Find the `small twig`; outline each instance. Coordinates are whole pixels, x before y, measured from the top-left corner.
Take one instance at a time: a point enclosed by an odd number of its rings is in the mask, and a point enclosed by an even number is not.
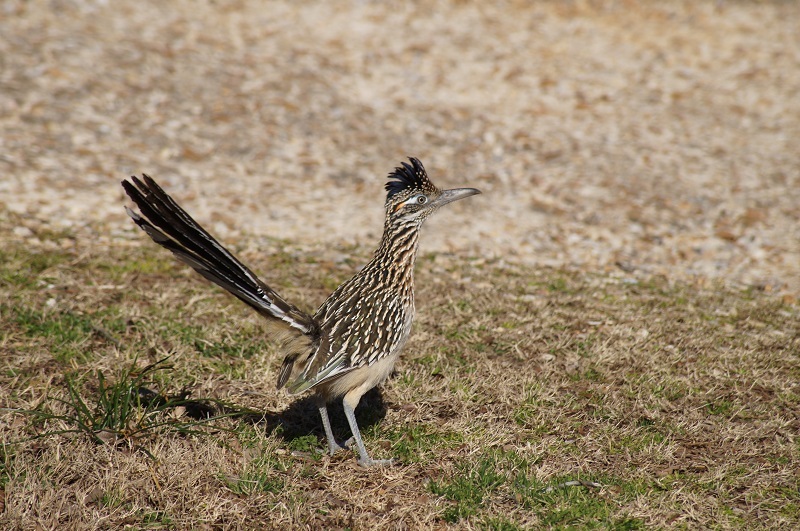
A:
[[[148,464],[148,467],[155,485],[159,492],[163,492],[155,472],[152,466]]]
[[[122,350],[122,346],[119,340],[116,339],[109,331],[102,327],[98,325],[92,324],[91,327],[92,331],[102,338],[111,343],[118,349]]]
[[[578,480],[564,482],[547,488],[543,491],[547,493],[554,491],[554,490],[568,487],[581,486],[589,488],[601,488],[604,486],[601,483],[579,480]]]

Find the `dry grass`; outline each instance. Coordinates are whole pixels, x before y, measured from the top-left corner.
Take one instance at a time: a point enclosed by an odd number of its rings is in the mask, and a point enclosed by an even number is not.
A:
[[[440,255],[423,255],[418,266],[420,319],[393,378],[358,409],[368,446],[377,457],[397,456],[402,464],[384,470],[359,470],[352,455],[322,456],[323,437],[314,407],[273,390],[280,357],[260,336],[259,321],[236,301],[200,281],[147,242],[119,242],[104,250],[77,244],[31,250],[5,238],[0,271],[0,360],[0,432],[4,442],[0,459],[0,528],[355,528],[460,528],[515,529],[541,526],[787,528],[800,526],[799,478],[800,378],[798,308],[759,293],[614,276],[581,274]],[[125,369],[141,367],[167,356],[172,369],[157,371],[145,383],[164,395],[190,389],[192,396],[219,399],[260,413],[215,420],[216,433],[188,435],[177,421],[158,428],[93,440],[85,433],[33,436],[74,427],[68,422],[14,413],[17,408],[68,414],[70,409],[52,399],[68,398],[66,381],[73,381],[88,404],[98,402],[98,369],[113,386]],[[310,309],[367,257],[360,249],[299,250],[279,241],[248,242],[268,249],[265,256],[244,251],[244,258],[287,295]],[[599,482],[602,488],[558,486],[572,480]],[[340,411],[333,427],[342,437],[348,433]],[[162,411],[164,420],[176,419],[184,410]],[[69,234],[58,234],[51,241],[70,242]],[[353,255],[346,263],[330,258]]]

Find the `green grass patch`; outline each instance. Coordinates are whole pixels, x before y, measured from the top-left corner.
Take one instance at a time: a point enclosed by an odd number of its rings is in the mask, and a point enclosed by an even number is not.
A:
[[[618,513],[617,506],[606,497],[597,494],[598,486],[614,485],[621,492],[630,491],[623,496],[632,498],[644,491],[641,485],[627,485],[623,489],[619,481],[602,478],[607,481],[599,483],[597,478],[553,477],[544,482],[536,477],[535,468],[537,462],[521,456],[515,452],[493,451],[482,455],[476,460],[459,463],[448,478],[432,482],[429,486],[432,493],[443,497],[450,502],[441,514],[443,521],[454,524],[462,520],[474,521],[477,515],[487,512],[486,507],[497,506],[489,512],[498,512],[509,499],[535,514],[538,527],[559,529],[582,528],[644,529],[644,524],[641,520]],[[476,520],[480,527],[487,529],[517,529],[520,525],[506,517],[494,516]]]
[[[446,522],[455,523],[462,519],[467,519],[476,514],[486,498],[506,482],[507,476],[498,468],[498,459],[494,456],[485,456],[476,462],[463,463],[458,466],[456,472],[447,480],[430,483],[430,489],[432,493],[444,497],[453,503],[442,512],[442,517]]]
[[[8,249],[0,250],[0,264],[6,264],[0,270],[0,287],[4,284],[11,285],[18,289],[34,289],[45,284],[49,277],[47,273],[75,258],[72,254],[62,251],[31,251],[18,246]]]
[[[294,438],[289,441],[287,446],[291,451],[307,453],[308,455],[321,457],[322,454],[319,451],[322,446],[319,439],[316,435],[307,435]],[[324,447],[327,448],[327,441]]]
[[[184,395],[162,396],[151,391],[148,386],[154,373],[171,369],[161,360],[140,369],[135,361],[119,370],[113,380],[108,380],[104,372],[98,369],[94,374],[95,378],[91,380],[71,372],[64,377],[66,396],[48,395],[37,409],[14,411],[29,418],[36,438],[68,433],[77,433],[85,435],[95,442],[117,444],[122,442],[132,446],[138,445],[141,439],[159,432],[170,432],[185,435],[207,434],[225,429],[214,422],[231,414],[215,415],[216,407],[227,405],[218,401],[189,400]],[[182,419],[175,415],[176,411],[188,415]]]
[[[17,306],[10,308],[12,323],[21,329],[25,336],[32,339],[45,340],[53,356],[58,362],[66,363],[72,360],[84,362],[89,360],[92,356],[91,341],[93,336],[100,328],[95,324],[96,318],[78,314],[68,311],[49,311]],[[125,328],[122,321],[118,319],[103,319],[103,325],[119,332]],[[4,306],[3,313],[7,313]]]
[[[285,478],[283,474],[285,467],[274,456],[266,455],[261,455],[245,464],[240,475],[222,475],[221,478],[225,485],[234,493],[241,496],[249,496],[259,493],[271,493],[278,494],[282,492],[285,486]]]
[[[426,462],[436,458],[437,453],[445,450],[454,448],[463,443],[464,437],[462,433],[451,431],[444,432],[436,430],[432,427],[424,424],[410,424],[397,429],[382,430],[380,436],[388,439],[392,445],[392,454],[404,463]]]

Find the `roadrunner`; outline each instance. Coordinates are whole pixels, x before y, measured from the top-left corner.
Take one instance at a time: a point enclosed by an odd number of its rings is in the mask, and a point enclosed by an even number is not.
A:
[[[410,157],[410,164],[404,162],[391,173],[385,187],[387,192],[384,231],[380,244],[371,261],[354,276],[336,289],[312,316],[288,302],[263,282],[186,213],[155,181],[146,175],[141,179],[134,177],[121,184],[142,214],[126,209],[132,220],[158,244],[166,248],[204,277],[224,288],[268,319],[285,354],[276,388],[286,387],[291,395],[312,389],[316,392],[318,406],[331,455],[355,442],[359,455],[358,463],[365,467],[390,464],[392,460],[374,460],[368,455],[360,434],[354,411],[363,395],[388,377],[409,335],[414,314],[413,270],[421,225],[428,217],[443,205],[481,192],[473,188],[439,190],[429,179],[420,160]],[[353,436],[343,446],[333,437],[326,404],[340,398]]]

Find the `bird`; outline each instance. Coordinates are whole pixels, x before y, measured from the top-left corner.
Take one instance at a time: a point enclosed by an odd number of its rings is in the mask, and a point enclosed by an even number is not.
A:
[[[139,211],[126,207],[127,214],[155,243],[167,249],[202,276],[226,290],[266,318],[271,336],[277,341],[284,356],[277,380],[277,388],[296,394],[309,390],[313,392],[327,440],[329,454],[356,446],[359,465],[366,467],[391,465],[393,459],[372,459],[366,450],[354,413],[362,396],[389,376],[409,336],[415,312],[414,293],[414,265],[419,243],[420,230],[425,220],[445,204],[481,193],[475,188],[438,189],[433,183],[418,158],[410,157],[390,172],[386,183],[385,218],[381,240],[370,261],[353,276],[338,287],[321,305],[313,315],[288,302],[257,276],[198,223],[147,174],[120,183]],[[341,399],[352,436],[343,445],[332,434],[327,405]]]

